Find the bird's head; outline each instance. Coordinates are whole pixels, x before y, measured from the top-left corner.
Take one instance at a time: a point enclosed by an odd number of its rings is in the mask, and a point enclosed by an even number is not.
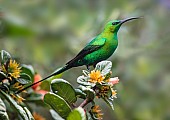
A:
[[[132,18],[128,18],[123,20],[113,20],[108,22],[105,27],[105,31],[113,33],[117,33],[121,25],[126,22],[132,20],[142,18],[140,17],[130,17]]]

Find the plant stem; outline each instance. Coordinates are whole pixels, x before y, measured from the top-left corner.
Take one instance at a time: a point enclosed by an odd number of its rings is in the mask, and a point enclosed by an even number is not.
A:
[[[79,107],[83,107],[82,108],[86,106],[90,101],[87,97],[79,106]]]

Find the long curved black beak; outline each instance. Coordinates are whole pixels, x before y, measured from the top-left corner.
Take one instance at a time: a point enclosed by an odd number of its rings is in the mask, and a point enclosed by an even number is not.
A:
[[[120,20],[120,25],[121,25],[126,22],[129,21],[136,19],[144,18],[142,17],[130,17],[132,18],[123,19],[125,20]]]

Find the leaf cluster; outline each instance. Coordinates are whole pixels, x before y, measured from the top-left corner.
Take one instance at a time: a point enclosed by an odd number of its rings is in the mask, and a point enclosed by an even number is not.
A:
[[[95,99],[102,98],[113,110],[113,97],[112,93],[113,85],[108,81],[110,80],[112,63],[109,61],[103,61],[98,63],[93,71],[89,71],[83,70],[83,75],[77,78],[77,81],[79,85],[77,88],[73,88],[73,87],[68,81],[61,79],[56,79],[52,80],[51,85],[51,92],[47,93],[44,97],[44,102],[48,104],[53,110],[52,114],[57,114],[63,118],[69,120],[81,120],[92,119],[97,120],[102,118],[101,115],[102,115],[101,110],[96,110],[98,109],[93,110],[94,106],[96,106]],[[103,80],[99,82],[94,80],[96,82],[91,82],[90,79],[92,79],[89,74],[93,74],[94,78],[98,79],[98,76]],[[89,104],[90,103],[92,107],[89,111],[84,107]],[[77,104],[78,99],[83,99],[83,101],[81,104]],[[97,74],[94,71],[98,71]],[[107,88],[106,90],[103,88]],[[54,116],[56,115],[51,115]]]
[[[22,95],[15,94],[15,92],[30,84],[34,82],[35,71],[31,65],[27,65],[23,64],[21,65],[16,62],[15,61],[7,51],[3,50],[1,50],[0,53],[0,107],[0,118],[3,118],[3,120],[9,120],[9,119],[11,115],[16,118],[20,118],[24,120],[34,120],[34,118],[30,110],[30,107],[23,102],[24,99],[26,102],[30,102],[31,101],[35,103],[37,102],[40,103],[40,100],[42,104],[42,95],[34,92],[33,89],[27,92],[27,94],[20,94]],[[7,111],[9,111],[9,112],[7,115]],[[18,114],[13,114],[13,113],[17,113]],[[11,107],[10,110],[9,109],[9,107]]]

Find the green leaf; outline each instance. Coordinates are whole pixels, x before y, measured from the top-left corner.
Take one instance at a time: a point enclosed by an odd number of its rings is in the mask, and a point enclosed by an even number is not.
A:
[[[85,99],[86,98],[86,94],[80,89],[75,89],[76,96],[79,98]]]
[[[37,105],[42,106],[46,106],[48,105],[44,104],[44,101],[42,99],[43,95],[35,92],[33,93],[32,93],[28,96],[30,97],[26,97],[28,98],[24,101],[30,103],[35,103]]]
[[[97,70],[101,71],[101,73],[104,77],[106,75],[111,71],[112,63],[111,61],[102,61],[98,63],[97,64],[95,70]]]
[[[42,94],[41,94],[34,92],[30,94],[30,95],[26,100],[26,101],[31,102],[33,102],[41,100],[42,102]]]
[[[51,88],[53,92],[60,96],[70,104],[75,103],[77,99],[76,96],[75,90],[74,89],[68,81],[61,79],[54,79],[51,84]]]
[[[63,98],[58,95],[57,95],[53,93],[49,92],[50,93],[45,94],[44,98],[44,102],[50,105],[61,117],[66,118],[71,111],[71,108]]]
[[[95,91],[93,89],[82,86],[78,87],[85,93],[86,93],[86,99],[87,97],[89,101],[93,101],[93,100],[95,97]]]
[[[5,29],[7,33],[7,36],[9,36],[13,38],[16,37],[22,37],[20,36],[25,37],[29,37],[37,34],[36,33],[36,32],[28,27],[21,25],[17,24],[17,23],[6,20],[4,21],[5,27]]]
[[[89,78],[83,75],[81,77],[80,75],[77,79],[77,83],[78,83],[85,86],[92,86],[92,87],[96,85],[93,83],[88,82],[88,80]]]
[[[84,109],[80,107],[79,107],[75,109],[71,112],[70,113],[68,117],[67,116],[67,120],[86,120],[86,114]]]
[[[103,98],[106,103],[110,106],[112,110],[114,110],[113,101],[112,99],[104,98]]]
[[[3,101],[2,100],[1,98],[0,101],[0,118],[3,120],[9,120],[6,110],[6,107]]]
[[[51,115],[54,120],[65,120],[60,116],[59,115],[56,111],[55,111],[52,109],[48,110],[50,111]]]
[[[86,111],[86,114],[87,120],[96,120],[92,118],[91,113],[88,113],[91,111]]]
[[[27,74],[23,73],[19,75],[21,76],[17,79],[15,80],[22,84],[27,84],[32,82],[31,79],[31,77]]]
[[[57,79],[62,77],[62,73],[59,74],[58,75],[55,75],[42,82],[40,86],[41,86],[41,89],[45,90],[50,91],[50,84],[51,84],[52,80]],[[58,69],[53,72],[52,74],[57,71]],[[59,69],[60,69],[60,68]]]
[[[88,76],[89,72],[90,71],[83,70],[83,74],[86,76]]]
[[[13,100],[9,95],[4,92],[0,90],[0,96],[6,99],[15,110],[16,112],[17,110],[17,112],[21,117],[23,120],[29,120],[27,115],[24,109]]]
[[[4,50],[1,50],[1,64],[3,64],[10,60],[11,58],[10,54]]]
[[[22,64],[22,69],[21,67],[22,72],[20,73],[24,73],[30,76],[33,83],[34,77],[35,72],[32,66],[30,65],[28,65]]]
[[[50,83],[49,79],[48,79],[44,81],[40,84],[41,89],[45,90],[50,91],[50,87],[51,81]]]
[[[2,87],[1,85],[1,90],[5,91],[9,91],[11,89],[9,88],[10,86],[8,82],[7,83],[3,83]]]
[[[4,73],[0,71],[0,82],[6,78],[8,77],[4,74]]]
[[[24,107],[24,109],[29,119],[30,120],[34,120],[34,118],[31,113],[27,108],[28,107]]]

